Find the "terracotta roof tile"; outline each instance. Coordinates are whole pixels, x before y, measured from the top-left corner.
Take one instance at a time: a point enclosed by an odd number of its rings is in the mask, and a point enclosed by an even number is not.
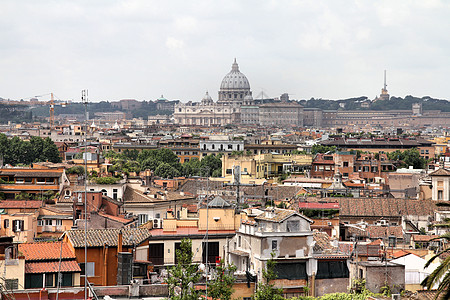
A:
[[[450,170],[442,168],[439,169],[429,174],[429,176],[450,176]]]
[[[22,252],[26,260],[46,260],[59,259],[61,251],[61,242],[38,242],[34,243],[27,243],[19,244],[19,251]],[[67,244],[68,243],[62,243],[62,258],[65,259],[74,258],[76,257]]]
[[[7,209],[22,208],[37,209],[41,207],[42,205],[42,201],[36,201],[16,200],[3,200],[5,201],[0,201],[0,208]]]
[[[437,235],[413,235],[412,237],[414,242],[428,242],[432,239],[440,237]]]
[[[134,189],[129,185],[128,185],[125,191],[124,196],[124,203],[156,203],[164,201],[177,200],[182,200],[187,199],[185,200],[195,199],[191,196],[187,195],[182,195],[177,192],[170,192],[165,193],[165,191],[161,189],[151,188],[147,195],[144,192]],[[162,196],[166,196],[166,200],[162,199]],[[157,198],[152,197],[156,194]]]
[[[125,228],[121,229],[96,229],[88,230],[86,235],[88,247],[102,247],[105,243],[109,246],[118,246],[118,238],[120,230],[122,230],[123,236],[123,246],[129,246],[137,245],[149,238],[151,235],[148,229],[144,228]],[[84,230],[69,230],[64,233],[69,239],[75,248],[79,248],[84,247],[85,239]]]
[[[366,230],[370,238],[382,238],[390,236],[394,236],[401,239],[403,238],[403,230],[401,226],[385,226],[387,227],[381,226],[367,226]]]
[[[75,260],[72,260],[68,261],[61,261],[61,269],[59,269],[59,261],[45,262],[29,262],[31,263],[26,262],[25,265],[25,273],[55,273],[59,270],[62,272],[81,272],[81,270],[78,264]]]

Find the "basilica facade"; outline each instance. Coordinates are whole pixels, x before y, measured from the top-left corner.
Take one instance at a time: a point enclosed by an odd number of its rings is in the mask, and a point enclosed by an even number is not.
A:
[[[239,67],[235,59],[230,72],[226,74],[222,81],[219,92],[219,100],[215,103],[207,91],[201,102],[179,103],[175,105],[173,117],[176,124],[183,125],[193,125],[208,126],[234,124],[241,123],[241,106],[245,100],[251,99],[251,92],[249,82],[245,75],[239,71]]]

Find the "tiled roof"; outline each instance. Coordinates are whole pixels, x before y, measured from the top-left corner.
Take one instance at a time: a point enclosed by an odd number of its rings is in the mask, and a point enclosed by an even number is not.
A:
[[[118,238],[120,230],[122,230],[123,236],[123,245],[128,247],[139,244],[149,238],[151,235],[148,229],[142,228],[125,228],[121,229],[97,229],[87,230],[86,238],[88,247],[101,247],[105,244],[109,246],[118,246]],[[85,230],[69,230],[64,233],[69,239],[75,248],[79,248],[84,247],[85,243]]]
[[[429,176],[450,176],[450,170],[442,168],[439,169],[429,174]]]
[[[25,273],[55,273],[59,270],[62,272],[81,272],[81,270],[78,264],[75,260],[71,260],[67,261],[61,261],[61,268],[59,268],[59,261],[45,262],[26,262],[25,265]]]
[[[276,208],[274,209],[268,209],[263,213],[255,217],[255,220],[261,220],[273,222],[281,222],[287,218],[295,214],[300,216],[307,220],[308,222],[312,223],[314,222],[305,216],[293,210],[281,209]]]
[[[413,235],[412,237],[414,242],[428,242],[432,239],[440,237],[437,235]]]
[[[394,236],[401,239],[403,238],[403,230],[401,226],[369,226],[365,229],[368,234],[370,238],[380,238],[385,237]]]
[[[398,250],[400,251],[394,251],[396,252],[392,253],[392,257],[395,258],[399,258],[410,254],[412,253],[402,250]]]
[[[27,243],[19,244],[19,251],[23,253],[27,261],[30,260],[34,261],[39,260],[54,260],[60,258],[61,250],[61,242],[38,242],[36,243]],[[67,243],[62,243],[62,259],[76,258],[75,254],[71,250]]]
[[[325,252],[329,253],[332,252],[337,249],[331,245],[330,239],[329,235],[325,232],[320,232],[314,229],[313,233],[313,237],[315,244],[313,248],[315,252]]]
[[[63,171],[58,172],[58,171],[49,172],[45,171],[37,171],[23,172],[11,170],[2,170],[1,172],[0,170],[0,175],[7,175],[17,177],[28,177],[26,178],[33,177],[61,177]]]
[[[185,200],[193,199],[193,197],[186,195],[182,195],[177,192],[169,192],[165,193],[165,191],[161,189],[151,188],[147,195],[142,191],[135,189],[128,185],[125,191],[124,196],[124,203],[156,203],[164,201],[177,200],[182,200],[187,199]],[[166,196],[166,200],[162,200],[162,196]],[[151,197],[156,194],[157,198]],[[163,193],[163,195],[160,194]]]
[[[314,202],[300,202],[298,205],[300,209],[339,209],[339,203],[335,202],[320,203]]]
[[[36,209],[40,208],[42,205],[42,201],[37,201],[17,200],[2,200],[4,201],[0,201],[0,208],[5,209],[23,208]]]
[[[98,214],[103,217],[125,224],[129,223],[134,221],[134,219],[129,219],[123,218],[119,216],[115,216],[107,214],[106,214],[99,212]]]
[[[265,196],[265,192],[267,189],[267,196],[271,199],[277,200],[282,199],[292,199],[302,188],[299,186],[270,185],[263,186],[259,185],[257,186],[241,186],[240,191],[244,196],[250,196],[256,199],[263,199]],[[235,192],[235,187],[231,186],[226,186],[224,187],[222,182],[216,181],[209,181],[202,179],[192,180],[194,179],[189,179],[177,190],[182,191],[196,196],[199,191],[216,190],[231,191]],[[223,194],[220,196],[224,198]]]
[[[433,210],[435,206],[431,201],[427,200],[401,199],[385,198],[343,198],[338,199],[340,206],[340,216],[357,216],[362,217],[366,216],[371,217],[401,217],[407,215],[412,215],[427,216],[433,214]]]

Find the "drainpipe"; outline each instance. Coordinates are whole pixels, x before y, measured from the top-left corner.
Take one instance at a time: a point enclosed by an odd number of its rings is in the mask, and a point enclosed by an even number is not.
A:
[[[316,275],[314,271],[311,277],[311,282],[310,287],[309,296],[316,297],[315,282],[315,277]]]
[[[103,286],[107,286],[107,281],[108,269],[107,265],[108,257],[108,246],[105,242],[103,252],[104,253],[103,262],[103,278],[102,282]]]

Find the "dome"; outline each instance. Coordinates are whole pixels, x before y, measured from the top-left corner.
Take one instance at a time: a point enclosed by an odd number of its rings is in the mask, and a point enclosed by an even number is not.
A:
[[[239,67],[235,58],[233,65],[232,64],[232,69],[223,79],[221,84],[220,89],[245,89],[249,90],[250,88],[249,82],[245,75],[239,71]]]
[[[210,96],[208,92],[207,91],[201,102],[204,106],[205,105],[213,104],[213,100],[211,96]]]
[[[254,99],[253,98],[251,95],[248,95],[244,97],[244,100],[250,101]]]

